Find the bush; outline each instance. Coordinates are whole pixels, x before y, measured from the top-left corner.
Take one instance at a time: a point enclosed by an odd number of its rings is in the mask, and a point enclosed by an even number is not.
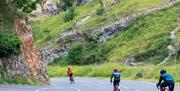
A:
[[[84,62],[83,51],[83,46],[81,44],[77,44],[76,46],[69,50],[69,52],[67,58],[68,63],[71,64],[79,65],[84,64],[83,60]]]
[[[4,56],[8,56],[12,54],[18,54],[20,52],[20,48],[21,42],[16,35],[17,34],[15,34],[11,32],[9,32],[5,30],[1,27],[0,28],[0,57]]]
[[[104,8],[100,8],[96,10],[96,14],[100,16],[103,15],[104,11]]]
[[[78,65],[82,65],[97,64],[103,63],[108,60],[106,60],[106,55],[109,51],[109,48],[98,48],[103,46],[97,46],[97,44],[89,43],[86,44],[86,43],[82,44],[79,44],[74,47],[73,48],[69,50],[69,53],[67,57],[66,58],[67,64]],[[64,63],[66,62],[62,62],[60,63]],[[63,61],[62,59],[61,61]]]
[[[74,8],[70,8],[66,14],[65,14],[63,18],[64,22],[67,22],[73,20],[76,15],[75,10]]]

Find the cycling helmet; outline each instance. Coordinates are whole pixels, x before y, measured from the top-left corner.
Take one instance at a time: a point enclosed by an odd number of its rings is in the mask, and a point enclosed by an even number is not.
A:
[[[114,69],[114,72],[118,72],[118,69]]]
[[[166,70],[162,70],[161,69],[160,74],[165,74],[166,72]]]

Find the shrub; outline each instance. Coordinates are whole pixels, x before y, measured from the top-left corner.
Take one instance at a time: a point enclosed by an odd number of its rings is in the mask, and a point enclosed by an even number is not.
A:
[[[96,10],[96,14],[100,16],[103,15],[104,11],[104,8],[100,8]]]
[[[73,20],[76,15],[75,10],[74,8],[70,8],[66,14],[65,14],[63,18],[64,22],[67,22]]]
[[[0,28],[0,57],[5,56],[7,56],[13,54],[18,54],[20,51],[20,46],[21,42],[20,41],[16,35],[17,34],[15,34],[11,32],[9,32],[5,30],[1,27]]]
[[[61,62],[57,62],[60,63],[65,63],[75,65],[83,65],[96,64],[105,63],[103,62],[107,61],[106,55],[109,51],[111,49],[107,48],[98,48],[103,46],[97,46],[97,44],[87,43],[88,44],[84,43],[83,44],[79,44],[75,46],[71,49],[70,49],[68,53],[69,53],[67,57],[66,56],[66,60],[62,60],[62,59],[58,61],[62,61]],[[67,62],[62,62],[64,61],[65,61]]]
[[[67,60],[69,64],[72,64],[79,65],[83,64],[84,59],[83,54],[83,46],[81,44],[77,44],[76,46],[70,49],[66,60]]]

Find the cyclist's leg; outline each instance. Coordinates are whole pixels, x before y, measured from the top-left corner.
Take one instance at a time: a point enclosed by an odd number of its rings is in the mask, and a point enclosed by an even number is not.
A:
[[[116,83],[114,79],[113,84],[113,91],[115,91]]]
[[[117,86],[118,84],[117,80],[114,80],[113,83],[114,87],[114,91],[117,91]]]
[[[120,91],[120,80],[118,80],[117,83],[118,87],[118,91]]]
[[[75,82],[74,81],[73,74],[72,74],[71,78],[72,80],[73,85]]]
[[[119,82],[121,81],[118,80],[114,80],[113,85],[114,83],[114,91],[117,91],[119,86]]]
[[[164,91],[165,87],[169,86],[168,85],[166,82],[162,82],[160,86],[160,91]]]
[[[169,89],[170,91],[174,91],[174,83],[169,85]]]

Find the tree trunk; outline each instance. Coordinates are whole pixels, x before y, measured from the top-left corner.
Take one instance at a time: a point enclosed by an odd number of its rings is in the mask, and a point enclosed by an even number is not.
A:
[[[21,40],[23,44],[21,46],[24,56],[26,64],[27,64],[30,72],[31,77],[37,81],[37,83],[41,83],[48,84],[48,78],[45,65],[43,63],[41,60],[40,52],[39,51],[36,47],[34,43],[33,35],[32,33],[32,29],[27,25],[25,20],[23,19],[16,19],[16,31],[19,38]]]

